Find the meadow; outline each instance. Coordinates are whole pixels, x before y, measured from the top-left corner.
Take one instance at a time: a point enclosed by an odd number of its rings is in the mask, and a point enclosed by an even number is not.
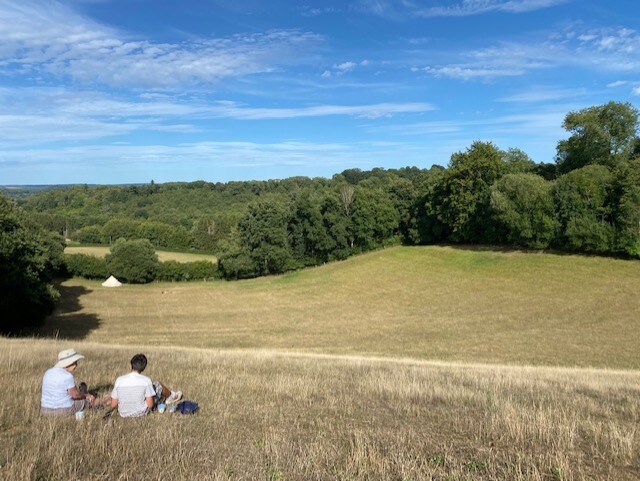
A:
[[[0,361],[5,368],[0,379],[0,476],[4,479],[168,479],[361,480],[635,480],[640,478],[640,337],[639,262],[604,258],[448,247],[393,248],[287,275],[246,281],[147,285],[107,289],[94,282],[72,279],[61,284],[62,303],[36,338],[0,339]],[[41,418],[38,414],[40,379],[58,351],[71,345],[87,356],[75,375],[103,393],[108,391],[116,376],[126,372],[129,357],[142,350],[150,357],[149,375],[184,391],[187,398],[200,402],[202,411],[194,416],[155,414],[138,420],[102,419],[102,412],[90,412],[84,421]]]
[[[217,262],[216,256],[205,254],[186,252],[179,252],[160,250],[156,251],[159,261],[163,262],[171,260],[179,262],[187,262],[204,261]],[[97,257],[103,257],[110,252],[110,248],[107,246],[90,246],[70,245],[65,248],[65,254],[82,254],[91,255]]]

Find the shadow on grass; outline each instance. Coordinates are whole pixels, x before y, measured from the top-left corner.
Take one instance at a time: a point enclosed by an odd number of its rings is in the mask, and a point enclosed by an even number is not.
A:
[[[81,297],[91,292],[91,290],[83,286],[66,286],[56,282],[56,288],[60,294],[60,298],[54,312],[46,318],[42,326],[28,333],[30,336],[52,338],[58,338],[74,340],[81,340],[85,338],[94,330],[100,326],[100,321],[98,316],[92,313],[82,312]]]
[[[536,249],[514,246],[505,245],[475,244],[431,244],[442,247],[448,247],[459,250],[482,252],[489,252],[512,253],[517,252],[535,254],[547,254],[559,256],[577,256],[599,258],[617,259],[626,260],[635,260],[633,257],[621,252],[585,252],[547,248],[543,249]]]

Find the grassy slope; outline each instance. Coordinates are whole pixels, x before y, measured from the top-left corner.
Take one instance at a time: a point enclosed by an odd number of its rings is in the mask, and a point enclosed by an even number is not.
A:
[[[184,390],[189,399],[200,401],[202,412],[193,417],[157,413],[142,419],[101,419],[101,412],[89,412],[81,424],[72,419],[50,419],[38,417],[40,377],[67,342],[0,339],[0,387],[4,395],[0,408],[0,478],[4,480],[141,479],[300,480],[522,480],[535,481],[566,480],[633,481],[640,476],[639,453],[640,373],[551,368],[493,367],[281,356],[273,353],[233,352],[179,348],[153,348],[145,350],[150,360],[147,374]],[[106,392],[117,376],[127,371],[127,360],[138,349],[78,342],[73,345],[86,356],[75,375]]]
[[[409,357],[474,362],[612,366],[637,369],[639,306],[636,291],[640,278],[639,263],[597,258],[465,250],[442,247],[392,249],[284,276],[234,283],[162,284],[105,289],[97,283],[75,280],[62,285],[63,305],[46,327],[50,332],[65,326],[61,333],[75,340],[0,339],[0,391],[0,479],[49,479],[392,480],[635,480],[640,478],[640,370],[625,371],[462,364],[391,359]],[[141,420],[103,419],[91,411],[82,424],[70,419],[46,419],[38,416],[40,378],[59,350],[71,345],[87,356],[75,376],[106,393],[133,353],[144,349],[150,360],[148,374],[184,391],[203,406],[195,418],[155,414]],[[387,356],[378,360],[358,358],[357,353]],[[298,355],[284,354],[283,350],[304,351]]]
[[[349,260],[281,276],[246,281],[178,284],[157,284],[106,289],[95,282],[76,280],[65,282],[61,288],[64,302],[56,315],[47,322],[46,331],[97,342],[227,348],[274,349],[432,359],[467,362],[636,368],[640,365],[640,299],[640,262],[593,257],[459,249],[448,247],[404,247],[375,252]]]

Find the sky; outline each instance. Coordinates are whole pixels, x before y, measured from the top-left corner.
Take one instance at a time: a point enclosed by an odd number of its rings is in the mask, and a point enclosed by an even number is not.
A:
[[[612,100],[640,106],[640,2],[633,0],[335,0],[320,1],[248,0],[0,0],[0,185],[53,184],[113,184],[203,180],[213,182],[258,179],[279,179],[294,176],[329,177],[346,169],[446,166],[452,153],[466,150],[474,140],[491,141],[501,149],[520,148],[536,162],[553,162],[557,142],[569,135],[561,127],[566,113]]]

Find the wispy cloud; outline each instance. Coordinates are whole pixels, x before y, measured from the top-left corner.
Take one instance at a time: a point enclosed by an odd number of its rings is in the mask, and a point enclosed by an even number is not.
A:
[[[326,69],[321,76],[324,78],[329,78],[335,75],[340,76],[349,72],[351,72],[360,67],[368,67],[372,62],[366,59],[358,62],[350,61],[346,61],[338,64],[334,64],[331,69]]]
[[[397,142],[389,144],[374,142],[338,143],[320,143],[301,140],[287,140],[280,142],[207,142],[187,143],[173,146],[159,145],[88,145],[55,149],[0,150],[0,170],[7,174],[3,180],[8,183],[13,183],[10,176],[13,171],[31,172],[30,183],[105,183],[107,178],[119,183],[123,181],[116,173],[121,169],[127,169],[127,182],[147,182],[152,178],[157,181],[195,180],[215,178],[219,180],[273,177],[274,169],[287,169],[293,166],[332,172],[354,167],[369,168],[382,165],[388,165],[400,156],[406,161],[418,163],[424,154],[411,143]],[[285,177],[288,170],[282,170]]]
[[[469,16],[494,12],[519,13],[524,13],[551,7],[567,3],[572,0],[464,0],[452,6],[437,6],[426,8],[421,8],[409,3],[413,8],[413,14],[424,17],[442,17],[446,16],[453,17]]]
[[[78,14],[62,4],[38,0],[22,2],[0,0],[0,31],[4,32],[0,50],[0,69],[6,74],[44,73],[88,83],[96,83],[119,87],[170,88],[178,86],[216,83],[223,78],[274,71],[292,62],[301,62],[305,55],[300,54],[322,41],[318,35],[296,30],[277,30],[264,33],[237,35],[226,38],[207,38],[181,43],[161,43],[128,39],[126,34],[97,23]]]
[[[455,61],[445,65],[415,66],[411,69],[415,72],[424,72],[435,77],[446,77],[466,80],[473,79],[487,79],[523,75],[533,70],[561,67],[585,68],[605,72],[640,72],[640,33],[630,29],[589,30],[581,33],[570,30],[551,35],[545,39],[533,43],[513,42],[505,42],[482,49],[448,53]]]
[[[363,0],[359,5],[360,9],[376,15],[393,18],[426,17],[457,17],[470,16],[495,12],[501,12],[517,14],[548,8],[567,3],[573,0],[463,0],[450,4],[425,7],[415,0]]]
[[[330,116],[347,116],[372,119],[407,113],[419,113],[434,110],[434,105],[427,103],[387,103],[352,105],[321,105],[285,108],[259,108],[229,101],[210,102],[200,99],[181,96],[174,98],[165,94],[144,94],[120,98],[93,90],[72,90],[61,88],[32,87],[28,88],[0,88],[0,129],[3,133],[0,139],[0,147],[38,143],[80,141],[124,135],[138,131],[197,132],[201,130],[198,123],[219,119],[231,119],[251,121],[304,118]]]
[[[539,87],[522,92],[500,98],[499,101],[503,102],[524,103],[535,103],[562,100],[583,96],[587,94],[586,89],[580,88],[573,89],[567,88]]]
[[[377,104],[348,106],[349,105],[322,105],[309,107],[291,108],[256,108],[244,107],[232,102],[220,102],[209,109],[210,114],[217,116],[248,120],[277,119],[345,115],[373,119],[381,117],[387,117],[401,113],[416,113],[430,111],[436,109],[433,105],[426,103],[381,103]]]

